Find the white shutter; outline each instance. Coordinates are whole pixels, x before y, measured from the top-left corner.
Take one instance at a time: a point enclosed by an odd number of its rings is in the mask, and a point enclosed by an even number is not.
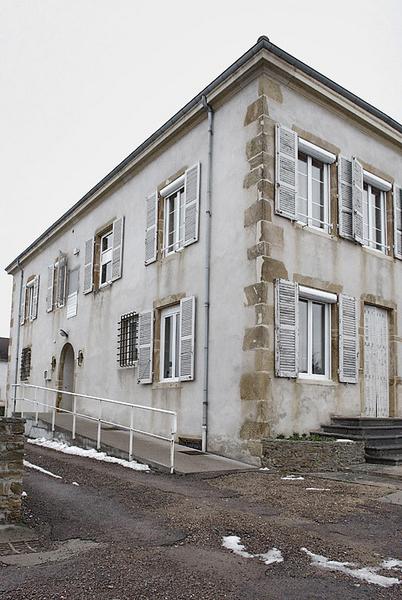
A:
[[[53,300],[54,296],[54,265],[49,265],[48,268],[47,294],[46,298],[47,312],[51,312],[53,310],[54,304]]]
[[[79,278],[79,268],[75,268],[77,269],[70,270],[68,274],[68,290],[66,306],[66,313],[67,319],[74,317],[77,313],[78,298]]]
[[[188,381],[194,379],[194,352],[195,330],[195,296],[184,298],[180,301],[180,329],[179,372],[179,377],[181,381]]]
[[[21,315],[20,324],[23,325],[25,321],[26,315],[26,303],[27,293],[27,289],[26,285],[25,285],[22,292],[22,304],[20,308],[21,308]]]
[[[401,188],[394,184],[393,195],[394,219],[394,256],[397,258],[402,260],[402,188]]]
[[[38,309],[39,289],[39,285],[40,277],[38,274],[35,278],[33,286],[33,293],[32,310],[32,314],[30,315],[30,319],[33,320],[37,318],[38,314]]]
[[[60,255],[58,260],[57,267],[57,296],[56,303],[59,308],[65,306],[66,294],[67,270],[67,257],[64,255]]]
[[[339,297],[339,381],[346,383],[357,383],[358,377],[358,303],[356,298],[341,294]]]
[[[275,372],[278,377],[287,377],[296,378],[298,373],[298,284],[282,279],[275,280]]]
[[[197,241],[198,240],[199,218],[199,206],[200,184],[200,162],[185,171],[185,182],[184,193],[185,197],[184,202],[184,235],[183,246],[187,246]]]
[[[87,294],[93,291],[93,270],[94,248],[94,239],[92,238],[85,242],[84,272],[84,276],[83,293]]]
[[[353,231],[354,239],[361,244],[363,244],[363,171],[363,167],[354,156],[352,159],[352,190],[353,212]]]
[[[138,381],[141,383],[152,383],[153,349],[153,311],[147,311],[139,315],[138,336]]]
[[[112,282],[120,278],[122,274],[123,243],[124,227],[124,216],[123,218],[118,219],[113,222],[113,240],[112,263]]]
[[[275,134],[276,153],[275,168],[276,175],[275,198],[275,213],[296,221],[297,215],[297,210],[296,206],[297,198],[297,170],[298,148],[298,141],[297,134],[293,131],[276,123]]]
[[[352,162],[343,156],[339,155],[338,160],[338,212],[339,234],[342,237],[352,240],[353,238],[353,212],[352,189]]]
[[[156,190],[146,198],[146,220],[145,243],[145,266],[157,260],[157,233],[158,211],[158,194]]]

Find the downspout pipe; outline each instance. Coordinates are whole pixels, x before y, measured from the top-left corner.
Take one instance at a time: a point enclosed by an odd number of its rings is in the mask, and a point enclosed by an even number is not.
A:
[[[20,260],[18,258],[17,264],[21,274],[20,282],[19,297],[17,329],[16,344],[15,369],[14,378],[14,382],[15,386],[17,385],[18,381],[19,360],[20,352],[20,335],[21,321],[22,299],[24,283],[24,271],[20,264]],[[13,417],[16,412],[17,387],[14,387],[13,396]]]
[[[209,394],[209,330],[210,308],[210,274],[211,252],[211,232],[212,210],[212,176],[213,154],[214,115],[212,107],[208,104],[206,96],[204,94],[201,100],[204,108],[207,112],[208,118],[208,143],[207,182],[207,188],[205,208],[205,254],[204,273],[205,277],[204,284],[204,360],[203,387],[202,435],[202,451],[206,453],[208,446],[208,416]]]

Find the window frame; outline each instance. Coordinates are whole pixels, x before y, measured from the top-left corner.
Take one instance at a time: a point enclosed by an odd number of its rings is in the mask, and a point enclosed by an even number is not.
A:
[[[160,190],[160,195],[163,199],[163,239],[162,256],[168,256],[184,249],[184,236],[185,214],[185,176],[184,174]],[[168,237],[169,238],[169,201],[175,196],[174,223],[174,240],[170,248]],[[182,239],[180,239],[180,231],[182,231]]]
[[[301,333],[299,320],[298,343],[299,358],[298,379],[322,381],[327,381],[331,379],[331,371],[332,367],[331,360],[331,305],[337,301],[336,295],[325,292],[321,292],[318,290],[306,288],[299,286],[298,303],[298,311],[300,311],[300,301],[307,302],[307,372],[300,371],[300,343]],[[312,356],[313,334],[313,320],[312,316],[313,308],[313,304],[319,304],[325,306],[324,319],[324,327],[325,361],[323,374],[316,374],[312,373]]]
[[[112,283],[112,274],[113,252],[113,229],[111,228],[106,231],[99,236],[100,243],[99,250],[99,283],[98,288],[100,289],[106,287]],[[110,264],[111,265],[110,270],[110,279],[108,279],[104,282],[102,282],[102,266]],[[111,246],[106,250],[102,250],[103,240],[109,236],[111,241]],[[110,253],[110,260],[103,262],[103,258],[106,253]]]
[[[297,184],[296,205],[296,214],[297,222],[306,227],[307,226],[316,230],[325,232],[330,234],[332,229],[332,225],[329,220],[330,218],[330,160],[334,162],[336,157],[334,155],[332,160],[332,154],[330,159],[322,160],[326,156],[312,150],[313,145],[304,143],[299,139],[297,151],[297,164],[296,169],[297,181],[299,178],[299,155],[302,153],[306,155],[307,159],[307,215],[302,215],[298,208],[300,195],[299,186]],[[322,221],[313,217],[313,188],[312,163],[314,159],[320,161],[323,166],[323,186],[324,200],[323,204],[324,212],[324,220]],[[313,223],[318,221],[323,224],[322,228]],[[299,215],[306,218],[307,222],[300,220]]]
[[[138,340],[139,318],[139,314],[133,310],[132,312],[121,315],[118,327],[118,348],[117,360],[119,368],[132,368],[136,366],[138,362],[138,356],[139,344]],[[132,343],[131,338],[129,324],[134,323],[134,340]],[[122,329],[126,327],[125,331]]]
[[[180,348],[181,312],[180,303],[162,309],[160,316],[160,383],[175,383],[180,381]],[[172,328],[173,337],[172,342],[172,373],[178,372],[178,375],[168,378],[164,377],[165,357],[165,325],[167,318],[171,317],[172,315],[174,324]],[[177,320],[179,321],[178,326],[177,325]],[[178,339],[175,338],[178,334]]]
[[[371,178],[363,172],[363,242],[363,246],[380,253],[386,255],[388,250],[387,243],[387,198],[386,191],[371,181]],[[381,242],[379,243],[372,237],[376,230],[375,223],[375,208],[370,200],[371,192],[373,188],[380,193],[381,213]],[[368,238],[365,237],[366,225],[368,228]],[[367,221],[365,220],[366,208],[367,206]],[[364,187],[367,186],[367,196]],[[376,247],[380,244],[381,248]]]
[[[32,322],[34,320],[33,316],[34,312],[34,307],[33,303],[34,299],[34,290],[36,282],[36,277],[26,283],[26,290],[25,307],[26,321]]]
[[[30,345],[26,347],[22,348],[21,353],[20,376],[20,381],[29,381],[31,370],[32,360],[31,362],[32,354],[32,350]]]

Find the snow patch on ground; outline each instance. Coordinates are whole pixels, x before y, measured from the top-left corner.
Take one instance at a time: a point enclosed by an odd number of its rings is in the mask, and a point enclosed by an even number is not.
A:
[[[72,485],[77,486],[79,486],[79,483],[78,483],[74,481],[73,480]]]
[[[330,491],[330,488],[323,488],[313,487],[309,487],[305,489],[307,490],[305,491]]]
[[[280,563],[284,561],[281,551],[275,547],[262,554],[252,554],[246,551],[245,546],[240,543],[240,536],[230,535],[232,536],[224,536],[223,538],[222,545],[236,554],[245,558],[257,558],[263,562],[267,565],[275,563]]]
[[[381,564],[382,568],[389,569],[398,569],[402,570],[402,560],[395,559],[391,558],[389,558],[381,562]]]
[[[287,480],[291,481],[300,480],[304,480],[304,477],[300,476],[290,475],[285,476],[281,477],[281,480]]]
[[[389,577],[378,574],[378,571],[385,568],[393,568],[391,567],[385,567],[386,560],[378,567],[358,567],[354,563],[334,561],[322,555],[315,554],[302,546],[301,550],[307,554],[311,559],[312,564],[321,568],[341,572],[352,577],[357,578],[370,584],[374,584],[383,587],[390,587],[402,583],[402,581],[394,577]],[[389,559],[390,562],[397,559]]]
[[[355,443],[355,441],[350,439],[342,438],[334,440],[339,443]]]
[[[262,467],[264,468],[259,468],[260,471],[267,471],[271,470],[267,467]]]
[[[24,466],[31,469],[36,470],[42,473],[57,479],[62,479],[62,477],[44,469],[41,467],[33,464],[25,460],[23,462]]]
[[[137,471],[148,471],[150,470],[148,465],[142,464],[135,461],[128,461],[110,456],[103,452],[100,452],[95,449],[91,449],[87,450],[76,446],[70,446],[65,443],[56,441],[48,440],[44,438],[35,439],[29,438],[26,442],[39,446],[58,451],[66,454],[89,458],[105,462],[117,464]]]
[[[21,496],[22,498],[26,498],[27,496],[27,492],[23,491],[22,490]]]

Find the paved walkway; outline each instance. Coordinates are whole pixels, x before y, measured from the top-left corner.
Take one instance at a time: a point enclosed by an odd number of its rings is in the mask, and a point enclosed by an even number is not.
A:
[[[233,471],[256,469],[255,467],[239,461],[208,453],[203,453],[175,443],[175,472],[181,474],[216,472]],[[169,442],[134,433],[133,457],[140,462],[146,463],[152,467],[169,470],[170,446]],[[127,459],[129,444],[129,434],[127,430],[119,430],[106,424],[102,426],[101,443],[102,449],[113,455]],[[97,422],[77,417],[76,426],[76,445],[86,447],[94,447],[93,443],[97,438]],[[51,413],[39,413],[39,427],[35,426],[34,417],[24,413],[24,417],[27,418],[27,432],[30,437],[42,437],[45,431],[49,432],[51,428]],[[71,415],[63,414],[56,414],[56,429],[57,437],[61,436],[71,443],[72,419]]]

